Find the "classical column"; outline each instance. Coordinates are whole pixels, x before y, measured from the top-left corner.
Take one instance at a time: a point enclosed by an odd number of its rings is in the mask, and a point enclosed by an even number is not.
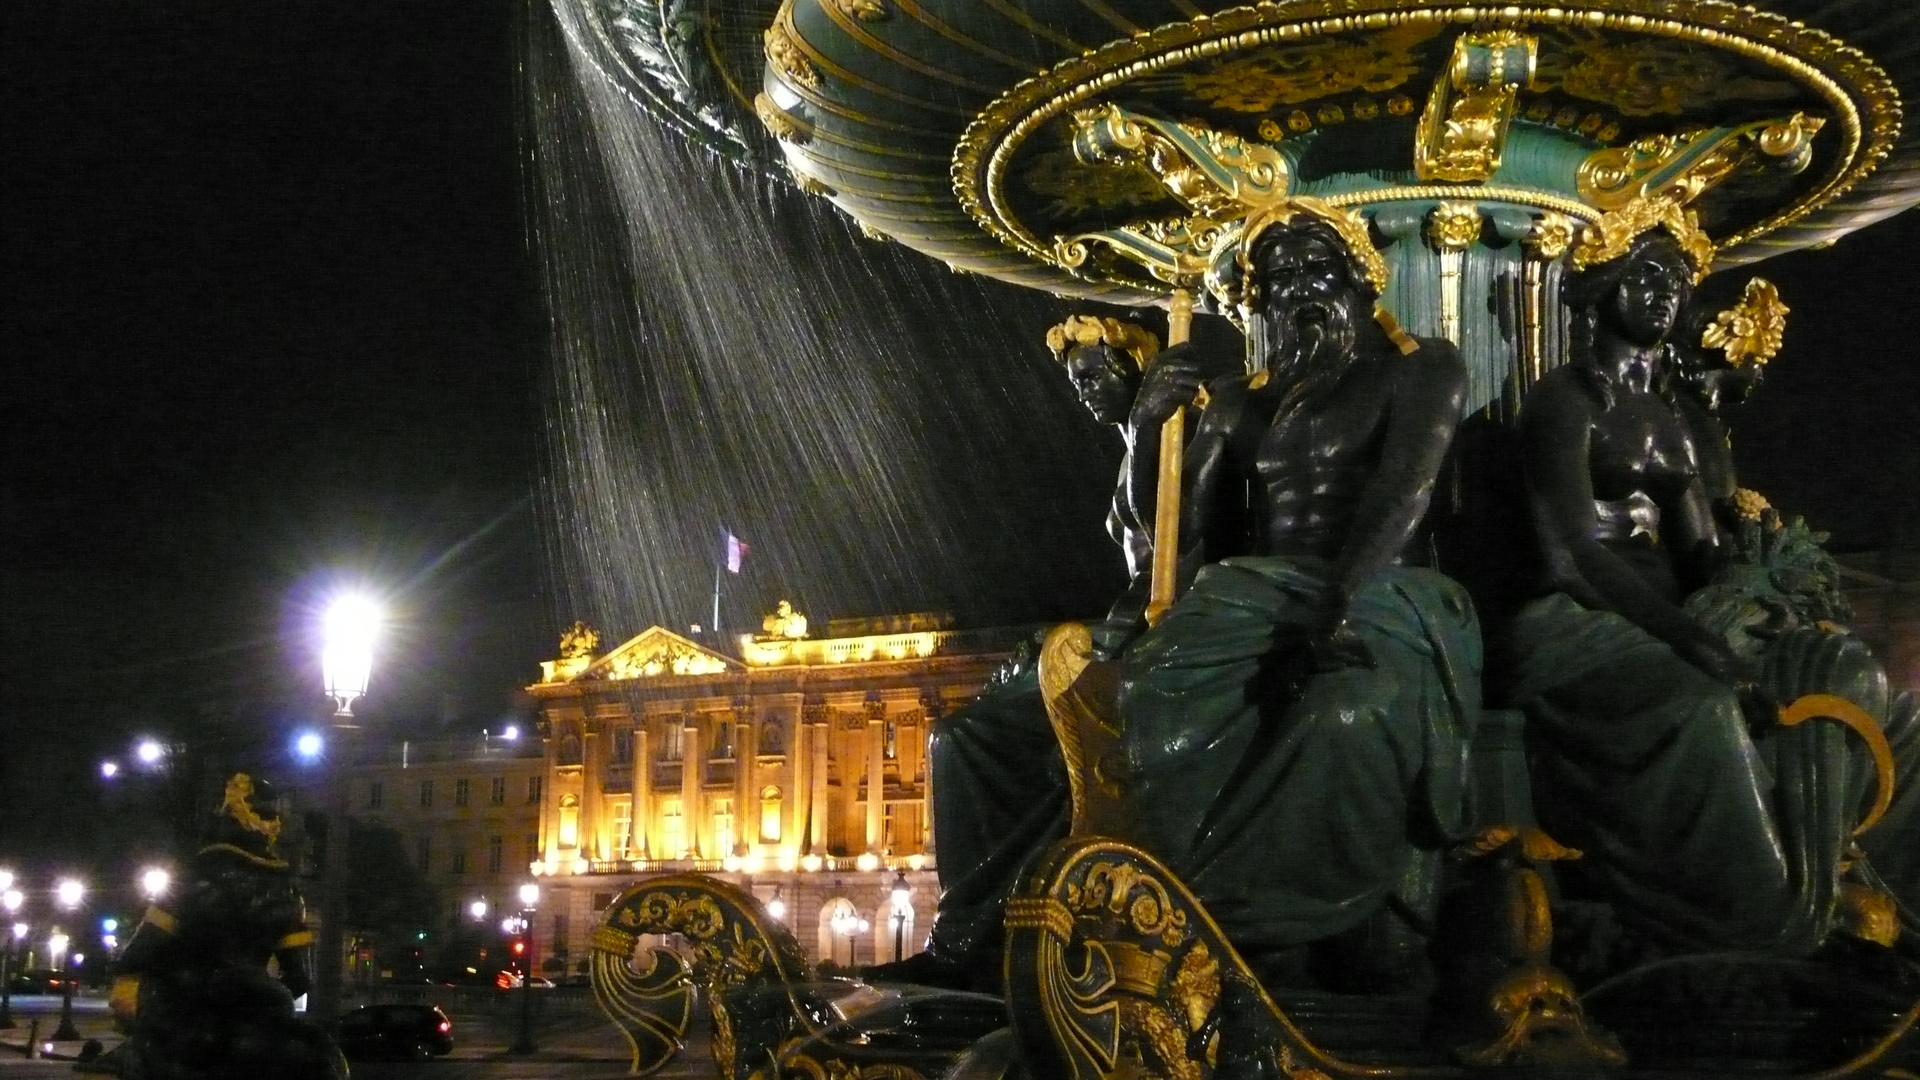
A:
[[[593,860],[605,859],[609,843],[605,832],[607,816],[603,811],[604,785],[608,755],[608,739],[600,736],[607,724],[607,720],[590,718],[582,724],[582,781],[575,857]]]
[[[866,700],[868,755],[868,798],[866,818],[866,852],[879,855],[884,843],[885,770],[885,734],[886,704],[876,694]]]
[[[694,858],[701,857],[700,837],[704,820],[701,803],[704,780],[706,749],[701,739],[697,712],[689,711],[682,715],[682,814],[684,842]],[[681,853],[676,852],[670,857],[679,858]]]
[[[922,783],[923,851],[929,857],[935,856],[935,846],[933,786],[934,774],[931,758],[931,740],[935,727],[944,715],[944,701],[938,688],[929,688],[922,691],[921,698],[922,713],[925,719],[920,743]]]
[[[757,751],[750,702],[743,700],[735,703],[733,712],[734,724],[733,748],[735,761],[734,792],[734,850],[725,854],[746,855],[759,840],[759,820],[757,802]]]
[[[829,752],[831,714],[824,704],[807,705],[804,713],[809,731],[811,765],[809,778],[811,790],[808,847],[810,853],[824,856],[829,849],[828,800]]]
[[[653,833],[651,787],[653,760],[649,722],[642,716],[636,723],[634,735],[635,742],[632,766],[632,836],[630,842],[631,857],[637,859],[652,858],[650,841]]]

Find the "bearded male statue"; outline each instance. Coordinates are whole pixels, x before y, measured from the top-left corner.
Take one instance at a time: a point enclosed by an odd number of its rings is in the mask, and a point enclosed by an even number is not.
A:
[[[1118,712],[1130,836],[1187,882],[1255,970],[1286,973],[1309,945],[1354,930],[1388,905],[1430,855],[1464,834],[1467,746],[1478,707],[1481,653],[1475,614],[1464,588],[1435,571],[1411,565],[1424,514],[1463,408],[1468,374],[1453,344],[1408,336],[1376,304],[1387,272],[1359,217],[1302,197],[1250,216],[1235,256],[1242,311],[1252,345],[1250,372],[1206,381],[1210,401],[1186,452],[1181,540],[1185,595],[1118,657]],[[1204,364],[1192,351],[1175,347],[1150,370],[1136,406],[1137,423],[1155,423],[1185,402]],[[1417,908],[1431,898],[1400,896]]]

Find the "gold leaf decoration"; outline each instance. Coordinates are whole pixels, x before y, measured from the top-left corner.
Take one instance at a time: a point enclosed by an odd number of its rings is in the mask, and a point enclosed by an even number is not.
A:
[[[1747,283],[1741,303],[1719,313],[1702,335],[1702,347],[1723,350],[1728,364],[1736,368],[1752,364],[1764,366],[1776,355],[1782,345],[1788,307],[1780,300],[1777,288],[1765,279],[1756,277]]]
[[[1554,48],[1543,47],[1532,88],[1536,90],[1559,89],[1570,96],[1606,105],[1623,116],[1642,117],[1691,113],[1733,100],[1747,103],[1792,99],[1799,91],[1789,83],[1746,76],[1712,52],[1684,42],[1646,37],[1616,37],[1588,32],[1570,32],[1550,39]]]
[[[891,13],[884,0],[832,0],[836,8],[846,15],[864,22],[875,22],[885,20]]]
[[[1214,107],[1242,113],[1258,113],[1349,92],[1381,93],[1398,87],[1420,73],[1417,47],[1438,35],[1438,26],[1410,24],[1359,37],[1342,37],[1282,47],[1272,47],[1221,61],[1205,69],[1179,75],[1183,89]]]
[[[1080,163],[1069,148],[1063,147],[1036,156],[1021,177],[1027,189],[1050,200],[1043,210],[1056,218],[1076,216],[1104,208],[1124,208],[1150,205],[1167,199],[1167,192],[1151,171],[1137,161],[1113,165],[1091,166]]]
[[[769,63],[791,82],[812,89],[820,88],[822,81],[820,73],[807,58],[787,25],[777,20],[764,34],[765,54]]]

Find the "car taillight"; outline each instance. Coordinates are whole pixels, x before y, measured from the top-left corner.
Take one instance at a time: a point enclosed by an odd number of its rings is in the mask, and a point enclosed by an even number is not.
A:
[[[441,1021],[438,1025],[438,1030],[443,1033],[450,1031],[450,1022],[446,1021]]]

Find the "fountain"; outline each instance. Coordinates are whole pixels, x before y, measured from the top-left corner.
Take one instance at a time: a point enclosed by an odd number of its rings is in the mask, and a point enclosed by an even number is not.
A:
[[[1913,917],[1906,881],[1914,711],[1845,632],[1819,539],[1734,482],[1717,413],[1778,346],[1786,306],[1764,280],[1708,279],[1781,252],[1821,246],[1920,201],[1919,152],[1899,121],[1920,13],[1898,0],[1579,0],[1553,5],[1470,5],[1437,0],[680,0],[555,0],[557,35],[531,54],[542,197],[535,200],[555,319],[562,521],[581,541],[568,577],[599,586],[602,606],[692,607],[636,560],[664,548],[693,561],[727,500],[623,483],[649,412],[695,406],[706,420],[662,452],[698,458],[826,560],[851,553],[846,521],[888,530],[930,570],[922,587],[1003,589],[1017,566],[971,554],[962,533],[1020,534],[1024,501],[1001,476],[978,476],[964,513],[915,501],[929,467],[979,435],[959,418],[993,410],[995,431],[1043,430],[1061,399],[968,380],[970,357],[1026,351],[1059,310],[1038,297],[1168,311],[1165,344],[1184,341],[1191,311],[1231,321],[1247,333],[1244,371],[1211,383],[1206,414],[1173,406],[1162,455],[1148,617],[1054,631],[1015,711],[1055,732],[1071,776],[1072,817],[987,899],[1004,983],[989,995],[814,981],[789,933],[737,889],[696,877],[641,882],[617,899],[595,941],[595,989],[648,1072],[672,1058],[703,990],[721,1073],[735,1077],[1067,1076],[1913,1075],[1919,990],[1899,935]],[[1208,698],[1218,687],[1173,679],[1204,603],[1234,607],[1274,565],[1181,556],[1218,536],[1178,511],[1204,493],[1211,443],[1235,402],[1292,390],[1292,357],[1331,349],[1334,299],[1289,322],[1275,296],[1289,275],[1378,307],[1345,347],[1389,383],[1436,372],[1458,420],[1443,469],[1379,450],[1366,468],[1411,479],[1385,507],[1414,508],[1395,551],[1419,549],[1430,597],[1377,617],[1419,624],[1451,719],[1423,718],[1426,754],[1454,761],[1407,782],[1436,807],[1401,888],[1299,940],[1235,937],[1264,910],[1294,910],[1168,837],[1185,782],[1165,779],[1199,716],[1223,733],[1261,725]],[[1572,799],[1580,719],[1672,716],[1681,684],[1711,675],[1699,693],[1725,732],[1662,782],[1717,812],[1740,800],[1689,785],[1727,761],[1752,770],[1766,803],[1749,837],[1783,851],[1787,913],[1764,920],[1764,886],[1714,912],[1684,878],[1739,880],[1751,867],[1702,838],[1688,866],[1647,856],[1696,822]],[[1326,674],[1392,666],[1343,605],[1370,603],[1362,573],[1337,594],[1327,625],[1239,657],[1279,666],[1261,694],[1303,701]],[[1647,402],[1686,465],[1673,492],[1647,463],[1616,493],[1603,473],[1619,393]],[[1647,553],[1697,544],[1721,554],[1686,590],[1651,601],[1592,562],[1591,546]],[[1553,681],[1606,650],[1584,635],[1603,616],[1654,649],[1571,690]],[[905,370],[939,369],[941,408],[897,408]],[[1221,789],[1201,838],[1250,781],[1204,760],[1190,780]],[[929,332],[935,313],[993,305],[1006,316],[958,335]],[[767,490],[765,461],[803,461],[808,490]],[[1325,388],[1266,407],[1274,427],[1335,397]],[[632,957],[641,934],[681,934],[691,954]],[[1276,516],[1242,557],[1294,556]],[[1286,461],[1263,449],[1257,482],[1284,495]],[[1550,598],[1515,564],[1542,542]],[[768,184],[786,181],[843,216],[820,216]],[[944,813],[992,813],[946,784]],[[922,418],[884,432],[851,421],[876,414]],[[905,568],[864,563],[853,593]],[[1085,459],[1054,459],[1035,474],[1086,475]],[[1327,429],[1392,442],[1348,414]],[[1565,495],[1579,512],[1559,534],[1550,504]],[[1671,308],[1644,331],[1632,305]],[[1107,490],[1078,492],[1093,522]],[[1432,961],[1378,966],[1394,948]]]

